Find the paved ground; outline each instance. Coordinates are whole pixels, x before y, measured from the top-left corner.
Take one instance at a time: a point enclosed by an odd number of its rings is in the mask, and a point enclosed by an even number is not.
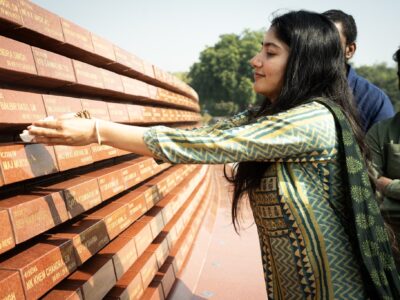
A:
[[[201,226],[200,231],[196,239],[191,253],[186,265],[169,296],[168,300],[193,300],[208,299],[251,300],[266,300],[265,286],[263,277],[260,252],[256,229],[249,208],[243,208],[245,222],[239,236],[234,231],[230,215],[230,197],[227,190],[227,183],[222,176],[221,168],[217,166],[215,176],[216,190],[215,199],[212,203]]]

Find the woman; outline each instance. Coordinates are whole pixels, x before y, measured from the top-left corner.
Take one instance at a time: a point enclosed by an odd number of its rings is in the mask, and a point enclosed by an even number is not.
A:
[[[315,13],[299,11],[276,17],[265,35],[261,50],[251,61],[255,76],[254,90],[267,98],[257,112],[245,112],[215,126],[189,130],[173,129],[161,126],[149,128],[122,125],[104,121],[82,120],[74,119],[36,122],[29,130],[38,143],[82,145],[98,141],[109,145],[174,163],[220,163],[239,162],[232,178],[235,187],[232,214],[235,224],[239,199],[246,193],[249,197],[259,234],[268,299],[384,299],[399,298],[400,285],[388,239],[378,208],[372,197],[372,191],[364,165],[365,147],[360,136],[345,75],[343,56],[336,27],[325,17]]]

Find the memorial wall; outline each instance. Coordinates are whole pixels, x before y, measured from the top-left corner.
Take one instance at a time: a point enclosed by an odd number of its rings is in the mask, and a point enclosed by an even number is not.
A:
[[[136,156],[128,152],[108,146],[95,144],[79,147],[46,145],[22,142],[18,134],[34,121],[51,116],[57,117],[66,113],[88,110],[92,117],[121,123],[148,126],[158,124],[186,128],[198,126],[200,121],[198,97],[195,91],[177,78],[150,63],[73,23],[26,0],[0,0],[0,279],[0,299],[166,299],[184,263],[215,189],[211,168],[207,166],[158,164],[152,158]]]

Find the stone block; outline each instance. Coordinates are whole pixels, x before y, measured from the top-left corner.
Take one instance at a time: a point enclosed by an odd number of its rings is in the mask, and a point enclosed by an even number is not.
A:
[[[61,22],[62,30],[64,35],[65,43],[68,45],[76,46],[74,47],[93,53],[94,51],[90,32],[74,23],[67,20],[61,18]],[[67,45],[62,45],[64,47]]]
[[[66,207],[62,195],[61,191],[43,190],[38,190],[34,192],[29,192],[1,199],[0,204],[0,209],[7,209],[9,213],[15,236],[15,242],[18,244],[42,233],[66,221],[68,218]]]
[[[150,224],[142,222],[136,222],[133,224],[126,230],[120,235],[123,237],[134,238],[135,240],[136,248],[138,256],[141,256],[149,245],[150,245],[153,239],[152,233],[151,231]]]
[[[93,163],[93,159],[91,151],[90,146],[66,146],[58,145],[53,147],[57,158],[58,165],[61,172],[62,171],[82,166],[87,165]]]
[[[46,87],[51,88],[55,88],[59,87],[76,82],[74,71],[71,59],[61,55],[48,51],[36,47],[32,47],[32,51],[37,71],[39,77],[34,78],[25,80],[25,82],[34,85],[38,85],[42,88]]]
[[[82,110],[81,100],[77,98],[63,96],[44,94],[42,95],[45,108],[48,116],[53,116],[56,118],[62,115],[70,113],[74,113],[78,112]]]
[[[20,15],[22,19],[24,28],[25,29],[39,33],[48,39],[49,38],[59,41],[60,43],[64,42],[64,38],[61,26],[60,18],[56,14],[52,13],[45,9],[35,4],[30,1],[24,0],[17,0],[19,8]]]
[[[127,237],[119,236],[105,247],[99,251],[98,256],[110,258],[113,260],[114,268],[117,280],[119,280],[125,273],[133,264],[136,260],[138,256],[137,255],[135,240]]]
[[[106,102],[97,100],[82,99],[81,101],[83,109],[88,110],[92,118],[96,118],[104,120],[110,120],[110,116],[108,111],[108,107]]]
[[[46,112],[43,103],[42,95],[35,93],[25,92],[7,89],[0,89],[0,125],[3,127],[9,127],[13,125],[31,124],[33,122],[42,119],[46,117]]]
[[[8,145],[4,144],[0,146],[0,157],[1,167],[4,183],[8,184],[21,181],[28,179],[50,174],[58,172],[58,166],[56,161],[53,147],[40,144],[16,144]]]
[[[102,220],[86,219],[82,219],[67,227],[59,229],[55,234],[51,235],[56,238],[61,238],[65,239],[72,240],[73,247],[76,258],[77,264],[80,265],[82,264],[90,258],[107,244],[110,240],[108,236],[106,227]]]
[[[26,78],[32,77],[37,75],[35,63],[33,57],[32,51],[30,46],[26,44],[1,36],[0,37],[0,79],[7,82],[14,82]]]
[[[1,227],[0,236],[0,254],[5,252],[11,249],[15,246],[15,242],[12,227],[10,220],[8,211],[5,209],[0,209],[0,229]]]
[[[90,219],[99,220],[103,220],[106,227],[107,233],[110,240],[114,239],[118,235],[128,227],[132,222],[130,221],[128,209],[126,203],[120,203],[112,202],[90,214],[85,218]]]
[[[88,210],[100,204],[102,200],[99,189],[97,179],[83,176],[77,176],[71,179],[66,178],[61,182],[44,185],[44,184],[36,186],[35,190],[36,189],[59,191],[62,193],[65,203],[69,218],[72,218],[79,215]]]
[[[115,103],[108,102],[107,104],[110,117],[111,121],[115,122],[124,123],[129,123],[130,120],[128,112],[127,107],[125,104]]]
[[[18,271],[6,270],[0,270],[0,299],[23,299],[25,298],[22,283],[19,272]]]
[[[81,289],[85,300],[95,300],[102,299],[108,292],[115,285],[116,281],[112,260],[97,256],[89,260],[87,263],[80,267],[68,278],[68,281],[77,282],[81,282]]]
[[[0,264],[0,269],[13,270],[17,270],[21,275],[27,299],[37,299],[45,294],[76,269],[76,262],[74,256],[71,242],[67,240],[50,238],[42,241],[8,259]]]

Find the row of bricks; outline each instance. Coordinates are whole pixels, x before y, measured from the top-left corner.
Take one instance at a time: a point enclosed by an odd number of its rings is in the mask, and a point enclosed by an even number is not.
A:
[[[104,120],[110,120],[114,122],[137,124],[162,123],[197,122],[201,120],[199,114],[191,111],[129,104],[108,102],[99,100],[84,99],[62,96],[36,93],[5,89],[0,89],[0,128],[6,128],[23,124],[30,124],[35,121],[42,119],[48,116],[58,117],[64,114],[81,111],[83,109],[88,111],[92,117]]]
[[[141,230],[148,232],[147,239],[136,241],[136,248],[132,247],[133,243],[128,237],[131,231],[129,229],[119,236],[86,263],[76,272],[49,293],[44,299],[67,298],[82,294],[84,299],[100,299],[104,297],[110,299],[139,299],[143,292],[150,284],[152,280],[159,281],[165,285],[162,293],[167,295],[175,279],[175,270],[178,264],[172,265],[173,256],[168,257],[181,237],[183,232],[193,221],[194,216],[199,210],[200,201],[205,202],[209,179],[204,180],[204,172],[201,176],[197,175],[193,176],[174,190],[179,192],[181,187],[189,191],[189,196],[177,198],[177,192],[170,194],[154,206],[152,210],[137,222]],[[175,210],[171,213],[169,218],[165,218],[164,211],[170,206],[176,206]],[[156,219],[161,220],[155,228],[150,226],[150,232],[147,225]],[[111,264],[111,260],[114,267],[114,273],[111,266],[105,271],[107,263]],[[162,278],[162,273],[166,273],[168,277]],[[88,267],[98,264],[97,268]]]
[[[135,238],[135,244],[140,245],[151,236],[151,228],[161,228],[163,227],[158,218],[154,218],[153,225],[136,225],[130,226],[131,222],[121,222],[126,225],[122,225],[119,221],[121,217],[120,209],[113,208],[105,210],[108,206],[115,206],[120,199],[117,198],[107,206],[102,209],[87,216],[83,219],[69,226],[65,229],[60,229],[45,240],[10,258],[0,264],[0,268],[7,270],[18,270],[21,276],[26,296],[29,300],[39,297],[51,289],[58,283],[73,272],[77,266],[81,265],[128,227],[134,228],[127,232],[131,232]],[[134,206],[140,207],[133,196],[130,201]],[[172,216],[174,212],[167,212],[163,209],[163,219],[168,214]],[[125,196],[122,202],[127,205]],[[111,233],[110,228],[114,228],[114,234]],[[136,220],[140,215],[140,211],[136,215]],[[166,205],[170,211],[172,206]],[[106,219],[115,220],[110,222]]]
[[[48,183],[44,182],[29,186],[24,190],[16,190],[10,195],[6,194],[0,198],[0,223],[2,230],[0,234],[0,253],[5,252],[19,244],[87,211],[116,195],[129,189],[150,177],[155,175],[168,167],[168,164],[156,165],[153,159],[141,158],[93,171],[77,174],[67,177],[62,177],[57,181],[52,180]]]
[[[123,99],[126,101],[138,101],[154,103],[163,105],[176,106],[192,110],[199,111],[199,107],[198,103],[187,97],[147,83],[142,81],[125,76],[72,59],[35,47],[1,36],[0,37],[0,79],[5,82],[21,85],[23,86],[44,88],[61,92],[77,93],[91,95],[112,97],[118,99]]]
[[[47,49],[61,54],[70,57],[134,77],[142,78],[152,83],[169,88],[186,95],[196,100],[198,99],[197,93],[191,88],[180,80],[170,74],[130,53],[123,49],[77,25],[58,16],[26,0],[2,0],[0,3],[0,33],[33,45],[45,46]]]

